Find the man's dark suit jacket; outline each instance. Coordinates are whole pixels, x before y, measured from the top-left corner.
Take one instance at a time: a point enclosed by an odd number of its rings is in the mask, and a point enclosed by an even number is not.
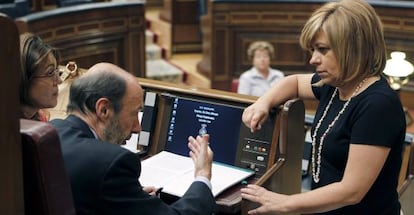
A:
[[[66,169],[70,178],[77,214],[126,214],[132,214],[136,215],[149,214],[153,215],[186,214],[212,214],[215,205],[215,201],[210,190],[206,184],[198,181],[194,181],[183,197],[171,205],[167,205],[157,197],[151,196],[141,189],[142,187],[138,180],[141,172],[141,165],[139,156],[115,144],[112,144],[96,139],[87,124],[74,115],[70,115],[66,120],[57,119],[50,122],[56,128],[60,138],[61,146]]]

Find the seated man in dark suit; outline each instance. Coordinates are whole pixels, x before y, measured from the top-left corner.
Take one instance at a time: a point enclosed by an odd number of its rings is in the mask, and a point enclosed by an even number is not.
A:
[[[208,135],[201,137],[194,138],[190,136],[188,140],[189,150],[195,166],[195,180],[182,198],[170,205],[165,204],[154,194],[155,187],[142,187],[138,180],[141,170],[140,156],[118,145],[130,137],[132,132],[140,132],[141,128],[138,118],[138,113],[143,107],[143,91],[135,77],[117,66],[107,63],[100,63],[91,67],[87,73],[73,82],[70,89],[68,109],[69,116],[65,120],[57,119],[50,122],[57,130],[61,141],[62,151],[66,169],[70,178],[77,214],[157,214],[161,215],[176,214],[212,214],[216,202],[211,192],[211,169],[213,153],[208,145]]]

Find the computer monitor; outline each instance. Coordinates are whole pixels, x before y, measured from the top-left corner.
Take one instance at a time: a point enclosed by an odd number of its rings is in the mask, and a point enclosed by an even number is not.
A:
[[[195,137],[207,133],[210,135],[210,146],[214,153],[213,161],[244,168],[254,170],[258,178],[267,170],[267,166],[275,154],[271,157],[272,144],[275,128],[275,119],[278,112],[272,111],[261,130],[251,133],[249,128],[242,121],[242,115],[244,110],[249,104],[222,100],[218,99],[211,99],[194,96],[186,96],[167,94],[161,94],[164,106],[162,109],[162,120],[163,124],[160,129],[160,141],[166,144],[161,149],[171,152],[187,156],[189,155],[188,140],[189,135]]]
[[[211,138],[210,143],[214,153],[214,161],[242,168],[250,169],[255,171],[254,177],[255,182],[270,189],[288,193],[300,192],[300,160],[303,150],[296,150],[303,146],[303,121],[304,109],[303,102],[299,100],[290,100],[282,106],[278,106],[271,109],[267,119],[263,123],[260,129],[252,133],[249,128],[245,126],[241,119],[243,111],[250,105],[255,102],[257,98],[245,95],[211,89],[197,88],[189,86],[180,86],[143,79],[139,79],[144,91],[144,105],[141,125],[142,129],[139,135],[139,147],[149,155],[142,158],[146,159],[158,155],[161,151],[172,150],[174,143],[178,144],[181,150],[173,149],[180,154],[188,155],[188,136],[194,136],[204,132],[201,128],[205,127]],[[230,192],[221,196],[227,200],[217,202],[220,208],[225,207],[226,212],[232,211],[240,201],[236,201],[233,197],[239,194]],[[237,117],[223,120],[220,116],[225,116],[232,113],[236,113]],[[212,125],[216,123],[220,123],[218,128]],[[198,117],[194,114],[201,113]],[[227,194],[232,196],[228,199]]]
[[[220,162],[231,165],[235,164],[236,153],[239,141],[241,127],[245,127],[244,126],[241,120],[243,111],[243,107],[230,106],[222,104],[209,103],[204,101],[199,101],[192,99],[187,99],[178,97],[174,97],[169,121],[169,125],[165,149],[167,151],[183,155],[188,156],[189,150],[187,145],[188,141],[188,136],[193,136],[202,135],[207,133],[210,134],[210,146],[214,153],[214,160]]]

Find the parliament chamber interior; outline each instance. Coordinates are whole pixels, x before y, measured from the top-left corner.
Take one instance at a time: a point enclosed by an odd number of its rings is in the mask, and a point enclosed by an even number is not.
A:
[[[123,68],[135,76],[144,89],[145,104],[141,118],[142,131],[133,143],[131,150],[142,154],[143,159],[154,155],[166,149],[169,143],[186,136],[196,134],[208,124],[207,130],[217,134],[212,143],[221,141],[222,137],[233,144],[217,149],[215,160],[229,165],[254,171],[255,175],[245,180],[284,194],[306,192],[309,188],[310,130],[318,101],[292,99],[279,107],[274,107],[260,132],[252,134],[241,121],[242,111],[258,97],[236,94],[238,76],[251,67],[251,61],[245,52],[252,41],[263,40],[269,41],[277,50],[271,66],[280,69],[286,76],[299,73],[314,73],[313,68],[308,62],[310,55],[299,46],[299,35],[304,24],[312,12],[327,1],[318,0],[112,0],[1,0],[0,5],[0,36],[1,91],[0,132],[0,163],[2,170],[0,181],[0,214],[29,214],[35,210],[40,214],[74,214],[73,203],[67,186],[68,180],[63,169],[63,161],[52,145],[59,141],[54,130],[45,123],[37,123],[20,119],[18,95],[19,34],[30,32],[39,36],[47,43],[59,49],[60,56],[59,69],[64,72],[71,65],[76,65],[77,74],[70,77],[59,86],[58,106],[48,111],[51,119],[65,117],[70,83],[97,62],[111,62]],[[414,62],[414,1],[368,0],[383,21],[388,58],[393,51],[405,52],[407,62]],[[407,122],[407,128],[398,188],[403,213],[407,215],[414,214],[414,182],[414,79],[412,75],[395,78],[399,85],[397,90],[405,110]],[[216,196],[217,214],[246,214],[251,203],[241,198],[240,189],[243,185],[238,183]],[[235,126],[211,126],[211,116],[229,116],[217,124],[229,123]],[[197,124],[190,126],[193,116],[185,115],[190,112],[203,112],[203,108],[212,111],[204,115],[197,115]],[[165,194],[165,201],[174,201],[174,197]],[[188,120],[175,123],[176,118]]]

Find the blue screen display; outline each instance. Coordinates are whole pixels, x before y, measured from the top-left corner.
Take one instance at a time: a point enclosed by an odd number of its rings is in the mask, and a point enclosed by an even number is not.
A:
[[[243,107],[236,107],[223,104],[216,104],[175,97],[173,101],[166,143],[165,150],[186,156],[189,156],[188,137],[191,136],[195,137],[200,134],[208,133],[210,136],[210,146],[214,153],[214,157],[213,160],[219,162],[231,165],[234,165],[240,133],[240,127],[242,123],[241,119],[243,111]]]

